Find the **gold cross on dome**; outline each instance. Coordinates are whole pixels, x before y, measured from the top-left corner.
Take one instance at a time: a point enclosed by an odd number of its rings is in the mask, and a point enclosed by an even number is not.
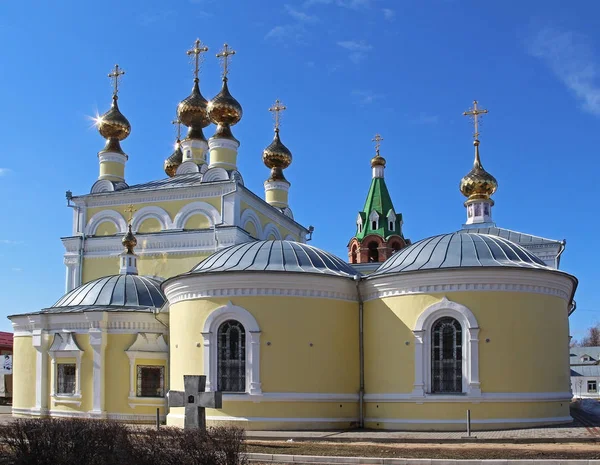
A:
[[[229,70],[228,69],[228,64],[229,57],[235,54],[236,54],[236,50],[230,49],[227,43],[225,43],[222,51],[216,55],[216,57],[222,60],[223,72],[223,78],[226,78]]]
[[[124,212],[129,214],[128,224],[131,225],[134,211],[137,211],[132,204],[130,204],[125,208]]]
[[[371,140],[376,143],[375,144],[376,156],[379,156],[380,154],[380,149],[381,141],[385,140],[381,137],[381,135],[377,133],[373,139]]]
[[[120,69],[118,64],[115,64],[115,66],[113,70],[108,75],[109,78],[113,79],[113,96],[117,96],[118,92],[118,84],[121,77],[125,74],[124,70]]]
[[[279,129],[280,123],[280,119],[281,117],[280,112],[284,111],[288,108],[284,105],[277,99],[274,105],[269,108],[269,112],[273,112],[275,121],[275,130],[278,131]]]
[[[194,44],[194,47],[185,53],[189,56],[194,55],[194,75],[195,79],[198,79],[199,70],[201,58],[201,53],[207,52],[209,50],[208,47],[202,45],[201,41],[197,38]]]
[[[177,140],[179,141],[180,140],[181,132],[181,122],[178,118],[170,122],[175,125],[176,125]]]
[[[475,99],[473,102],[473,108],[463,113],[464,116],[468,116],[472,117],[474,125],[474,133],[473,137],[477,140],[479,136],[479,115],[485,114],[489,113],[487,109],[478,109],[478,103]]]

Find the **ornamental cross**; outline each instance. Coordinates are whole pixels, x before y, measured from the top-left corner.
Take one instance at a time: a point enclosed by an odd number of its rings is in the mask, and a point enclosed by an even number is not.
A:
[[[178,141],[180,140],[181,132],[181,122],[178,118],[170,122],[175,125],[176,125],[177,142]]]
[[[385,140],[381,137],[381,135],[377,133],[373,139],[371,140],[376,143],[375,144],[376,156],[380,156],[380,149],[381,141]]]
[[[487,109],[478,109],[478,103],[475,99],[473,102],[473,108],[463,113],[464,116],[468,116],[472,117],[474,124],[474,139],[478,140],[479,134],[479,115],[485,114],[489,113]]]
[[[225,43],[222,51],[216,55],[216,57],[222,60],[223,72],[223,78],[225,79],[227,76],[229,71],[228,68],[228,63],[229,57],[236,54],[236,50],[230,49],[227,43]]]
[[[194,44],[194,47],[185,53],[189,56],[194,55],[194,79],[198,79],[199,70],[201,58],[200,54],[209,51],[208,47],[204,46],[201,46],[202,44],[200,40],[197,38]]]
[[[278,131],[279,129],[280,123],[280,119],[281,117],[280,112],[284,111],[288,108],[284,105],[277,99],[274,105],[269,108],[269,112],[273,112],[275,121],[275,130]]]
[[[115,66],[113,70],[108,75],[109,78],[113,79],[113,96],[117,96],[118,92],[118,84],[121,77],[125,74],[124,70],[120,69],[118,64],[115,64]]]
[[[168,407],[185,407],[184,422],[184,429],[195,429],[206,430],[206,422],[205,409],[208,408],[222,409],[222,392],[218,391],[214,392],[205,392],[206,382],[206,376],[202,375],[184,375],[184,391],[175,391],[171,390],[167,393]]]
[[[131,225],[133,214],[136,210],[132,204],[130,204],[125,208],[124,212],[129,214],[128,224]]]

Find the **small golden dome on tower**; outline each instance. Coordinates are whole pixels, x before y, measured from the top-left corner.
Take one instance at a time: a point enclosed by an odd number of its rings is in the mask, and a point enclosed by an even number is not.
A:
[[[376,156],[371,159],[371,167],[373,168],[377,166],[381,166],[385,167],[386,163],[386,159],[378,154]]]
[[[484,169],[480,161],[479,148],[479,140],[474,140],[475,152],[475,158],[473,166],[470,172],[461,179],[460,184],[460,190],[462,194],[470,200],[481,199],[489,199],[497,190],[498,184],[495,178]]]
[[[207,113],[207,101],[200,92],[198,81],[196,77],[194,80],[194,85],[190,95],[179,103],[177,110],[177,115],[180,121],[191,130],[195,128],[206,128],[211,122]]]
[[[99,132],[104,139],[114,139],[121,141],[128,137],[131,131],[130,123],[120,111],[117,102],[118,97],[114,94],[110,110],[99,117],[96,124]]]
[[[221,91],[208,103],[208,114],[212,122],[219,125],[228,126],[232,126],[236,124],[241,120],[243,112],[241,105],[236,99],[232,97],[229,91],[227,83],[227,77],[223,78],[223,83]]]
[[[279,135],[279,129],[276,129],[273,141],[269,146],[264,149],[262,157],[264,165],[271,169],[271,175],[268,181],[279,180],[285,180],[283,173],[283,169],[286,169],[292,163],[292,154],[288,148],[281,142]]]
[[[182,164],[183,160],[183,153],[181,149],[179,138],[176,143],[176,147],[173,153],[165,160],[164,165],[164,170],[166,174],[170,177],[174,177],[176,173],[178,167]]]
[[[126,250],[128,254],[134,254],[133,250],[137,244],[137,240],[135,236],[133,235],[131,227],[131,223],[130,225],[129,223],[128,232],[124,237],[123,236],[122,243]]]

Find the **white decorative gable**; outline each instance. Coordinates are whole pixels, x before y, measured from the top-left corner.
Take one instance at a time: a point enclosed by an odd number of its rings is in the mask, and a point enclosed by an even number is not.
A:
[[[51,352],[82,352],[82,349],[78,345],[75,340],[72,332],[66,333],[55,333],[54,339],[52,344],[49,350]]]
[[[164,339],[163,334],[157,333],[138,333],[135,341],[129,348],[126,352],[168,352],[168,346]]]

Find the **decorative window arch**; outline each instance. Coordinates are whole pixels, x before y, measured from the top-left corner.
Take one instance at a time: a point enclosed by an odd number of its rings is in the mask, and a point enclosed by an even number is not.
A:
[[[271,234],[275,239],[276,240],[281,240],[281,235],[278,229],[273,224],[269,223],[265,227],[263,232],[262,239],[267,240]]]
[[[132,229],[134,233],[138,231],[139,228],[146,219],[152,218],[158,220],[161,226],[162,230],[173,229],[173,224],[169,215],[165,210],[159,207],[153,206],[148,206],[142,208],[134,214],[132,221]]]
[[[369,216],[369,220],[371,223],[371,229],[375,231],[375,230],[379,229],[379,215],[374,209]]]
[[[432,381],[432,367],[433,333],[435,325],[442,319],[446,317],[456,320],[460,326],[461,364],[461,374],[462,388],[459,394],[474,397],[481,396],[479,373],[479,326],[473,313],[466,307],[458,303],[450,301],[445,296],[442,300],[426,308],[418,317],[413,330],[415,338],[415,371],[413,395],[423,397],[445,393],[436,393]]]
[[[186,205],[178,212],[173,221],[173,229],[183,229],[188,219],[195,214],[202,214],[208,217],[211,227],[221,222],[221,217],[217,209],[213,206],[205,202],[198,201]]]
[[[257,235],[256,239],[260,239],[264,236],[263,231],[262,225],[260,219],[254,211],[250,209],[245,209],[242,213],[240,219],[240,223],[244,229],[247,222],[253,224]]]
[[[222,324],[228,321],[237,321],[243,326],[245,333],[245,392],[251,395],[261,395],[260,370],[260,336],[261,332],[257,322],[253,315],[245,309],[228,302],[225,306],[219,307],[208,316],[205,322],[202,333],[204,345],[203,347],[204,367],[206,378],[206,391],[216,391],[218,375],[218,331]]]
[[[114,224],[117,229],[117,232],[122,233],[126,231],[127,227],[126,222],[122,215],[117,212],[113,210],[104,210],[97,213],[91,217],[85,229],[85,233],[89,236],[94,235],[99,225],[104,222],[109,222]]]

